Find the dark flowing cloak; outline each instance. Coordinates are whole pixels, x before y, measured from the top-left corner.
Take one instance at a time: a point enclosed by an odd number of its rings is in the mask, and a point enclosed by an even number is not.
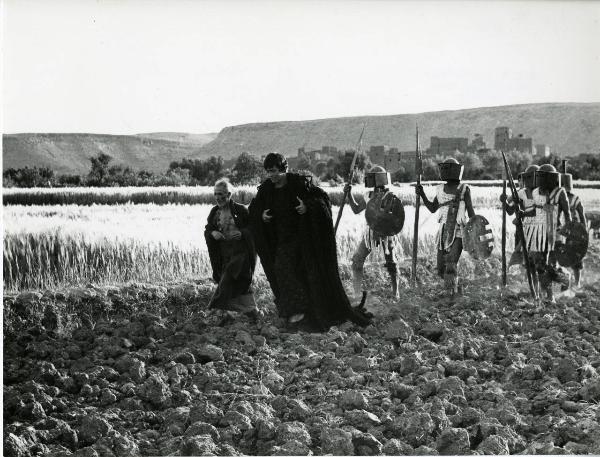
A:
[[[254,272],[256,263],[256,251],[253,237],[249,227],[249,213],[245,206],[237,203],[230,200],[229,207],[235,224],[242,235],[241,243],[245,246],[245,255],[237,256],[235,260],[227,265],[225,265],[219,243],[223,241],[217,241],[211,236],[211,232],[219,230],[216,217],[218,206],[213,207],[207,219],[207,223],[204,234],[209,254],[210,261],[213,272],[213,279],[221,288],[223,277],[226,274],[231,276],[227,282],[234,289],[229,291],[221,291],[217,288],[216,297],[223,297],[223,301],[227,299],[230,295],[234,297],[245,293],[249,290]],[[225,305],[225,303],[219,303],[219,305]]]
[[[349,320],[364,327],[370,323],[370,319],[363,311],[352,307],[340,279],[335,236],[331,208],[331,202],[326,192],[313,184],[311,178],[293,173],[287,173],[287,181],[293,200],[289,203],[297,207],[296,196],[306,204],[307,212],[298,218],[298,239],[302,252],[303,272],[306,276],[303,281],[307,286],[310,302],[309,317],[312,324],[322,330]],[[280,293],[274,272],[274,263],[277,239],[272,223],[263,223],[262,216],[263,211],[270,208],[273,196],[274,184],[268,180],[259,186],[257,194],[249,206],[250,218],[250,225],[254,238],[257,252],[274,295],[276,305]]]

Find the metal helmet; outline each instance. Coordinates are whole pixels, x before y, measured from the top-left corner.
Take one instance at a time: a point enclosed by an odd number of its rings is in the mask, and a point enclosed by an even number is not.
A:
[[[440,174],[440,178],[445,181],[452,180],[461,180],[464,170],[464,166],[459,163],[455,158],[446,158],[443,162],[438,164]]]
[[[536,172],[540,167],[537,165],[529,165],[526,169],[522,174],[523,186],[529,189],[533,189],[538,186],[536,186]]]
[[[572,174],[568,173],[561,173],[560,178],[561,176],[561,184],[564,189],[568,192],[572,192],[573,188],[572,181]]]
[[[390,173],[386,171],[383,167],[379,165],[375,165],[369,169],[365,175],[365,187],[371,187],[375,188],[380,187],[384,187],[387,185],[391,184],[391,180]]]
[[[536,185],[541,188],[547,191],[552,191],[555,187],[560,187],[561,183],[561,178],[560,174],[553,165],[549,164],[542,164],[536,172]]]

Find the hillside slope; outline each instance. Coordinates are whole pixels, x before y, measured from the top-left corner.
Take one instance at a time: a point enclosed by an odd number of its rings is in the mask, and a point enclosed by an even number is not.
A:
[[[205,158],[211,155],[220,155],[229,160],[246,151],[258,156],[276,150],[287,155],[296,155],[298,148],[304,146],[308,149],[329,145],[342,149],[354,147],[364,122],[368,124],[364,137],[364,147],[383,144],[403,150],[414,150],[415,123],[419,124],[423,149],[429,146],[431,136],[460,136],[472,139],[475,133],[482,134],[489,147],[493,147],[494,127],[509,126],[515,135],[522,133],[533,138],[535,143],[549,144],[553,152],[566,156],[582,153],[600,153],[600,103],[580,104],[564,103],[560,104],[533,104],[386,116],[368,116],[287,122],[257,123],[226,127],[218,134],[197,134],[166,132],[125,135],[42,133],[3,134],[3,169],[30,166],[49,167],[59,173],[84,174],[89,171],[89,158],[103,152],[113,156],[115,163],[156,172],[165,172],[170,162],[184,158]]]
[[[493,147],[494,129],[499,126],[511,127],[515,136],[520,133],[533,137],[535,143],[549,144],[552,151],[567,155],[576,155],[581,152],[599,153],[600,139],[600,103],[581,104],[571,103],[554,104],[534,104],[480,108],[463,110],[381,116],[368,116],[302,121],[246,124],[224,128],[214,140],[201,148],[203,155],[220,154],[226,157],[235,156],[244,151],[259,155],[276,150],[287,155],[296,155],[298,148],[304,146],[317,149],[324,145],[349,148],[355,145],[364,122],[368,122],[363,141],[365,146],[383,144],[403,150],[415,150],[415,123],[419,124],[423,149],[430,145],[430,136],[457,136],[471,138],[477,133],[482,134],[489,147]]]
[[[90,168],[89,158],[105,152],[113,157],[113,164],[122,164],[137,170],[143,169],[155,172],[165,172],[171,162],[186,157],[199,157],[201,143],[196,138],[191,141],[171,141],[159,138],[150,138],[145,135],[138,136],[130,135],[66,134],[9,134],[3,135],[3,169],[29,167],[48,167],[61,174],[86,174]]]

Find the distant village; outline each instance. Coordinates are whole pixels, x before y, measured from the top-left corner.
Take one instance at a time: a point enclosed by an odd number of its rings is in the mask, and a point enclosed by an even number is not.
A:
[[[462,137],[445,137],[431,136],[430,145],[422,154],[424,159],[430,157],[452,155],[458,152],[483,154],[491,150],[502,151],[516,151],[528,153],[537,158],[550,156],[550,146],[546,144],[534,144],[533,138],[519,134],[514,136],[511,127],[496,127],[493,148],[489,148],[481,134],[475,134],[472,140]],[[415,151],[400,151],[396,148],[383,145],[372,145],[365,152],[373,164],[381,165],[388,171],[392,173],[415,163]],[[353,155],[355,151],[351,150],[342,151],[333,146],[324,146],[318,150],[307,150],[303,147],[298,149],[298,159],[306,159],[312,163],[319,162],[326,162],[344,155]]]

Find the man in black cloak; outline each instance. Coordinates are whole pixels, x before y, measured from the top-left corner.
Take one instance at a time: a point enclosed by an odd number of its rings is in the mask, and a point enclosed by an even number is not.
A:
[[[335,236],[332,219],[331,204],[328,194],[312,183],[312,178],[294,173],[287,173],[287,160],[280,153],[269,153],[263,163],[269,179],[258,187],[258,192],[249,207],[251,229],[253,233],[257,252],[274,295],[279,315],[293,323],[303,321],[312,328],[323,330],[349,320],[363,326],[370,322],[369,316],[360,309],[351,306],[339,276]]]
[[[228,180],[218,180],[214,187],[214,193],[217,205],[213,207],[209,214],[204,234],[213,271],[213,279],[218,285],[209,304],[209,308],[215,308],[243,312],[255,317],[257,312],[251,289],[251,284],[256,262],[256,253],[252,235],[248,227],[249,221],[249,213],[244,205],[234,202],[231,196],[231,188]]]

